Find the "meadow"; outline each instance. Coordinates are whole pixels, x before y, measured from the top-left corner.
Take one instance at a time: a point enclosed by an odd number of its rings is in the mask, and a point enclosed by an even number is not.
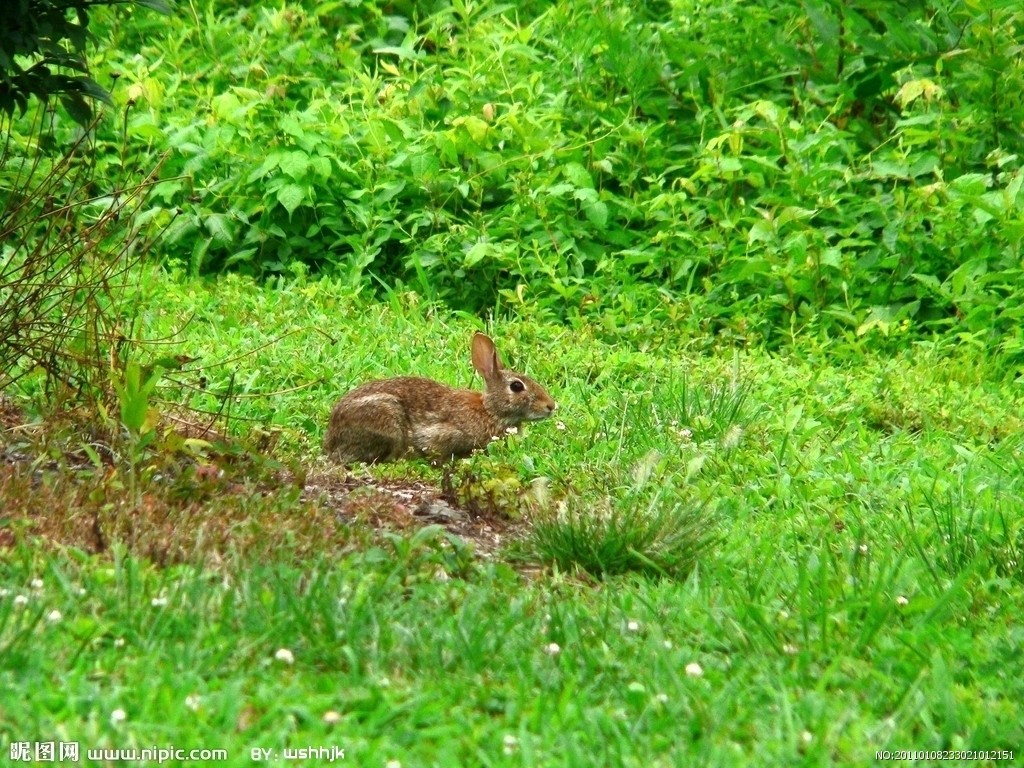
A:
[[[996,66],[1010,94],[1024,72],[1011,50],[1024,14],[1013,6],[917,10],[898,20],[886,8],[823,3],[613,3],[281,3],[268,8],[215,0],[180,3],[168,18],[139,7],[93,12],[93,75],[118,73],[110,107],[87,132],[57,111],[4,117],[0,362],[0,748],[15,762],[75,743],[85,764],[118,765],[114,750],[155,750],[134,763],[566,766],[1009,764],[1021,750],[1024,448],[1021,304],[1020,104],[991,90]],[[468,349],[475,330],[491,334],[507,363],[545,385],[560,409],[464,460],[340,468],[319,449],[331,404],[368,379],[412,374],[479,389]],[[25,183],[28,153],[86,135],[71,161],[40,160]]]
[[[98,748],[162,745],[227,749],[233,764],[249,763],[251,748],[341,747],[356,765],[489,765],[864,764],[880,749],[1015,749],[1020,742],[1021,559],[1021,416],[1015,384],[993,384],[983,360],[921,344],[897,356],[864,356],[842,366],[811,354],[691,354],[684,339],[677,347],[624,348],[557,325],[508,322],[493,328],[511,359],[548,386],[560,403],[557,422],[542,422],[464,463],[471,485],[501,480],[503,491],[491,514],[532,514],[537,528],[511,549],[483,559],[444,527],[424,523],[384,535],[360,512],[341,522],[331,501],[257,479],[188,489],[202,503],[183,512],[161,494],[158,460],[141,462],[143,497],[133,504],[124,472],[98,469],[71,479],[44,466],[8,470],[4,480],[10,526],[55,516],[51,541],[28,537],[3,559],[1,608],[5,741],[75,741]],[[179,330],[182,348],[204,361],[241,357],[207,384],[212,392],[238,380],[238,418],[281,433],[276,453],[327,473],[316,443],[334,397],[357,380],[383,373],[417,373],[472,387],[467,346],[474,321],[435,315],[428,307],[360,303],[323,280],[264,287],[242,278],[203,283],[155,276],[149,322],[156,336]],[[125,539],[90,557],[74,518],[111,513],[135,516]],[[422,462],[371,471],[379,477],[415,477],[436,485],[441,470]]]

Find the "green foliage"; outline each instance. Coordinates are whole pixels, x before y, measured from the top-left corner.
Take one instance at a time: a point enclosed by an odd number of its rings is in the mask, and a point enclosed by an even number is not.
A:
[[[166,14],[171,13],[168,0],[8,0],[0,27],[0,111],[10,117],[17,109],[23,114],[27,111],[29,99],[35,97],[44,102],[57,95],[70,116],[84,127],[91,119],[92,111],[86,97],[110,103],[110,95],[88,75],[85,52],[90,11],[102,5],[129,3],[150,8]]]
[[[233,269],[266,276],[303,264],[361,289],[414,291],[458,310],[482,313],[497,307],[576,322],[599,318],[609,331],[668,323],[776,346],[798,332],[871,339],[953,329],[966,339],[1020,354],[1020,265],[1024,210],[1020,191],[1024,74],[1017,48],[1024,12],[1014,7],[913,2],[896,15],[887,2],[668,3],[657,7],[567,1],[516,9],[489,3],[345,7],[296,2],[273,8],[205,2],[160,31],[160,53],[147,42],[159,28],[143,17],[131,28],[104,27],[108,51],[103,61],[132,81],[127,93],[137,104],[126,130],[139,141],[173,154],[153,221],[166,223],[180,209],[166,243],[167,257],[196,273]],[[147,53],[130,61],[115,50],[138,45]]]
[[[670,504],[657,496],[643,507],[636,498],[627,498],[614,508],[579,504],[574,499],[572,508],[566,505],[555,513],[539,516],[534,520],[526,557],[571,572],[580,570],[598,578],[634,573],[645,576],[686,579],[714,542],[713,527],[703,508],[689,508],[683,504]]]
[[[249,764],[252,743],[275,749],[342,743],[351,761],[416,765],[589,765],[599,753],[616,765],[867,764],[877,749],[1015,748],[1024,738],[1019,712],[1024,683],[1014,674],[1024,636],[1020,629],[1024,421],[1019,382],[985,351],[943,340],[884,355],[827,347],[835,362],[806,340],[799,349],[694,355],[684,339],[602,342],[596,327],[567,332],[562,323],[501,322],[491,328],[509,362],[549,386],[560,411],[461,465],[480,479],[515,477],[527,511],[523,548],[546,568],[509,569],[504,548],[481,558],[459,534],[408,518],[414,503],[391,498],[406,510],[403,530],[379,531],[331,506],[353,483],[379,485],[398,475],[412,486],[437,484],[441,470],[417,463],[368,468],[327,486],[318,446],[330,406],[340,393],[365,379],[410,373],[475,386],[465,344],[481,323],[398,293],[386,305],[357,296],[339,279],[280,278],[268,285],[235,275],[195,281],[151,269],[140,287],[138,327],[143,337],[176,340],[204,384],[186,390],[170,360],[150,401],[173,414],[175,399],[213,412],[232,393],[229,430],[280,429],[278,454],[310,465],[308,485],[288,488],[279,469],[254,475],[224,461],[227,478],[145,458],[134,499],[125,497],[124,461],[61,474],[49,461],[19,462],[37,428],[5,431],[0,546],[0,685],[4,685],[0,740],[45,741],[55,732],[96,748],[169,743],[228,749],[230,764]],[[139,367],[134,403],[151,374]]]

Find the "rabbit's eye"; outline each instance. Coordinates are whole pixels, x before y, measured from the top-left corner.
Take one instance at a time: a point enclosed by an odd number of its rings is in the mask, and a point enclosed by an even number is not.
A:
[[[519,380],[512,380],[509,385],[510,390],[515,393],[523,392],[526,388],[524,383]]]

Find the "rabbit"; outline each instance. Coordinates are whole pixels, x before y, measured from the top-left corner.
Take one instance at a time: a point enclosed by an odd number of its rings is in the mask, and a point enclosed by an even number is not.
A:
[[[324,453],[342,464],[386,462],[404,458],[423,457],[441,461],[467,456],[526,421],[542,420],[553,414],[558,406],[544,388],[527,376],[504,369],[495,346],[489,336],[476,332],[472,342],[472,364],[485,380],[485,392],[456,389],[426,378],[403,377],[374,381],[360,386],[344,395],[333,408],[323,442]]]

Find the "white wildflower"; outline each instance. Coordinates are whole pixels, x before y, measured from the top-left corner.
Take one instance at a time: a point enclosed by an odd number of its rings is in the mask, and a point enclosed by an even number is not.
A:
[[[279,648],[276,652],[274,658],[277,660],[290,665],[294,663],[294,655],[289,649],[283,648]]]
[[[685,666],[685,673],[691,677],[702,677],[704,673],[700,663],[692,662]]]
[[[518,747],[518,740],[516,736],[512,734],[506,734],[503,738],[503,753],[506,755],[511,755],[515,753]]]
[[[59,623],[62,619],[62,613],[58,610],[54,609],[47,614],[47,620],[51,623]]]
[[[119,708],[112,711],[110,715],[110,720],[113,725],[116,725],[125,721],[127,717],[125,710]]]
[[[561,648],[558,643],[552,642],[544,646],[544,652],[552,656],[558,655],[561,651]]]
[[[737,447],[741,440],[743,433],[743,429],[741,426],[733,424],[726,432],[721,441],[722,447],[727,450],[731,450]]]

